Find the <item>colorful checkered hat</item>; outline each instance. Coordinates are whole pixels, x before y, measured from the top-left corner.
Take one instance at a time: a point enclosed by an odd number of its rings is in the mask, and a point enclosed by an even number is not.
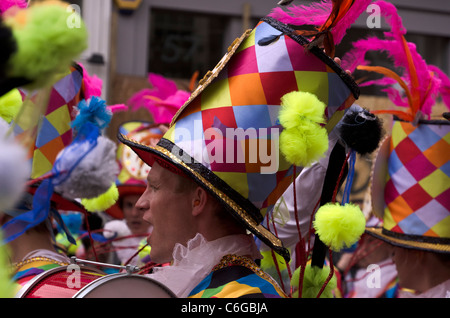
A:
[[[3,211],[15,218],[2,227],[6,240],[11,240],[18,236],[31,226],[35,226],[47,219],[33,212],[33,196],[42,196],[41,202],[45,201],[43,191],[39,187],[43,181],[50,176],[58,154],[73,141],[73,134],[71,124],[76,114],[76,106],[84,97],[83,70],[75,63],[48,89],[29,91],[23,88],[18,89],[24,101],[20,111],[10,123],[14,137],[19,142],[28,150],[28,161],[30,168],[29,182],[23,199],[16,207]],[[64,197],[57,192],[53,192],[49,198],[55,208],[47,211],[59,220],[59,215],[56,211],[67,210],[81,212],[85,211],[82,205],[75,201]],[[26,222],[17,219],[26,217],[25,215],[29,216]],[[43,112],[37,111],[43,107]]]
[[[76,114],[75,108],[84,97],[82,88],[83,82],[83,72],[79,65],[73,64],[65,75],[52,86],[50,94],[47,108],[41,121],[33,120],[28,120],[29,117],[24,114],[21,119],[12,123],[15,136],[20,140],[27,138],[31,131],[35,130],[38,132],[32,135],[33,140],[28,141],[30,145],[29,154],[30,163],[32,166],[31,179],[36,179],[51,171],[57,155],[60,151],[72,142],[73,138],[71,123],[75,118]],[[38,91],[27,92],[22,90],[23,97],[32,102],[26,110],[31,110],[37,98],[39,98]]]
[[[450,102],[448,98],[449,80],[445,74],[437,68],[426,64],[417,52],[414,44],[406,41],[404,36],[406,32],[394,6],[390,3],[378,2],[381,7],[381,12],[392,27],[391,32],[385,32],[385,39],[371,38],[357,41],[352,52],[343,59],[344,64],[348,60],[355,65],[363,59],[366,52],[370,50],[386,51],[398,67],[402,67],[405,71],[401,77],[387,68],[362,65],[359,69],[380,73],[386,76],[366,84],[390,85],[386,90],[394,105],[406,107],[401,110],[384,110],[379,112],[394,114],[391,133],[380,145],[373,166],[371,185],[373,211],[383,222],[382,228],[368,227],[367,232],[398,246],[449,253],[450,246],[450,120],[431,120],[432,108],[439,93],[449,108]],[[395,89],[394,84],[399,84],[403,90],[403,94]],[[350,63],[347,67],[352,70]]]
[[[450,252],[450,174],[449,170],[450,158],[450,122],[441,120],[431,121],[420,121],[416,124],[399,120],[394,120],[391,136],[385,139],[380,148],[374,164],[372,175],[372,184],[373,208],[375,213],[383,217],[383,228],[367,228],[368,232],[381,237],[397,245],[437,251]]]
[[[294,171],[299,174],[302,167],[295,167],[279,152],[279,132],[283,129],[278,119],[282,96],[293,91],[310,92],[327,106],[325,112],[327,122],[326,127],[329,131],[359,95],[356,83],[337,64],[318,47],[306,48],[310,41],[299,35],[290,27],[272,18],[263,18],[254,29],[246,32],[229,47],[228,51],[213,70],[207,73],[189,99],[174,117],[169,130],[155,147],[150,147],[119,134],[119,140],[132,148],[142,160],[151,166],[156,161],[174,172],[187,174],[225,205],[232,214],[265,243],[283,256],[289,256],[279,239],[261,224],[266,213],[270,212],[279,198],[294,179]]]

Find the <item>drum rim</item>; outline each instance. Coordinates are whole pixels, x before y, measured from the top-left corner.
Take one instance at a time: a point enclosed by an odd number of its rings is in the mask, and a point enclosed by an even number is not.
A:
[[[112,273],[114,274],[109,274],[91,282],[86,285],[71,297],[74,298],[83,298],[89,294],[93,289],[91,288],[100,286],[107,282],[120,277],[131,277],[140,279],[144,279],[152,282],[160,287],[172,298],[177,298],[174,292],[165,285],[158,281],[147,276],[143,275],[124,273]],[[98,286],[91,286],[96,285]]]
[[[19,290],[16,294],[14,298],[24,298],[25,293],[27,292],[35,286],[36,286],[39,281],[43,278],[50,275],[60,271],[66,270],[68,266],[73,265],[75,264],[70,264],[68,265],[64,265],[49,269],[37,275],[31,279],[22,287]],[[90,270],[88,271],[94,272],[98,274],[104,274],[106,273],[97,268],[83,265],[84,266],[80,266],[80,268]]]

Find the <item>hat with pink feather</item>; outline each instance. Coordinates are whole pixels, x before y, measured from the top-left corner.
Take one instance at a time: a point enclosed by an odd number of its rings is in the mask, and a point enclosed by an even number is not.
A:
[[[169,129],[155,146],[147,146],[123,135],[118,136],[119,140],[131,147],[143,161],[151,165],[155,162],[176,173],[190,177],[218,200],[233,217],[263,242],[286,259],[291,256],[280,240],[261,223],[266,215],[272,213],[275,203],[304,167],[321,157],[328,146],[328,132],[332,130],[359,95],[358,87],[351,77],[334,61],[334,46],[340,42],[345,31],[364,11],[370,1],[342,1],[325,1],[320,10],[315,10],[313,5],[305,7],[305,12],[314,11],[304,20],[301,14],[290,15],[288,11],[276,10],[259,22],[253,30],[248,30],[231,44],[224,56],[212,70],[207,72],[188,100],[172,119]],[[299,30],[313,23],[318,29],[312,32]],[[292,27],[293,21],[283,20],[290,17],[299,20],[299,28]],[[265,156],[264,151],[270,152],[271,157]],[[258,148],[249,149],[257,144]]]
[[[394,115],[390,135],[380,145],[373,166],[371,180],[371,188],[373,211],[383,222],[383,226],[378,228],[367,227],[366,232],[398,246],[444,253],[450,253],[450,122],[435,113],[434,108],[440,95],[446,107],[450,108],[449,87],[450,81],[445,73],[435,66],[428,65],[417,51],[416,45],[405,39],[406,30],[395,6],[387,2],[377,1],[381,14],[392,29],[384,33],[384,38],[370,37],[355,42],[352,49],[343,59],[343,66],[353,71],[354,69],[382,74],[382,78],[364,82],[360,85],[377,85],[384,86],[384,91],[395,106],[394,109],[383,109],[375,112]],[[368,65],[365,55],[369,51],[382,51],[387,53],[394,67],[401,70],[400,74],[385,67]]]
[[[140,108],[147,109],[153,118],[153,122],[135,121],[126,122],[120,125],[119,129],[119,133],[147,145],[155,145],[164,134],[164,125],[168,125],[179,108],[188,100],[190,93],[178,88],[175,82],[158,74],[150,73],[148,77],[149,82],[153,88],[145,88],[135,93],[127,102],[129,108],[134,111]],[[115,218],[119,219],[123,219],[123,212],[121,208],[121,198],[127,195],[140,195],[145,191],[146,185],[146,177],[151,167],[145,163],[127,146],[119,143],[117,153],[117,158],[120,168],[116,183],[119,194],[119,200],[105,212]]]

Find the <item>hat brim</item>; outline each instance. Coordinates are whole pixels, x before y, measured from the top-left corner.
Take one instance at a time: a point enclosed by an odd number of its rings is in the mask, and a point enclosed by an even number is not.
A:
[[[224,204],[224,205],[234,218],[257,237],[264,243],[273,249],[284,258],[290,260],[289,252],[283,245],[281,240],[257,221],[254,216],[249,214],[248,209],[244,209],[241,202],[235,202],[240,199],[229,194],[235,192],[230,188],[223,192],[223,187],[214,184],[221,181],[219,178],[214,178],[212,172],[207,177],[205,173],[201,173],[197,170],[203,165],[193,162],[188,164],[182,160],[171,151],[158,144],[171,142],[163,138],[155,147],[141,144],[119,133],[118,136],[119,141],[127,145],[147,164],[152,167],[156,162],[163,167],[176,174],[186,176],[190,178],[205,189],[214,197]]]
[[[56,192],[54,192],[50,200],[55,204],[55,208],[58,210],[67,211],[73,211],[80,212],[84,213],[86,211],[82,204],[74,200],[68,199]],[[33,195],[36,191],[38,187],[36,186],[38,185],[34,185],[27,187],[27,192]]]
[[[142,195],[147,187],[145,185],[129,184],[121,184],[117,186],[119,196],[119,200],[112,206],[106,210],[105,211],[107,214],[116,219],[123,219],[124,217],[123,211],[120,206],[121,200],[120,198],[127,195]]]
[[[429,242],[425,241],[422,237],[417,237],[409,239],[402,238],[401,235],[395,236],[394,237],[395,233],[386,230],[382,228],[376,227],[367,227],[365,231],[368,234],[374,237],[382,240],[392,245],[405,248],[422,250],[431,252],[444,253],[450,253],[450,243]]]

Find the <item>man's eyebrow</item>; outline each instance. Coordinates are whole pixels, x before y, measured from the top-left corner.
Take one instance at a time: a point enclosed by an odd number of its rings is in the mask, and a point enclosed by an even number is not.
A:
[[[157,184],[159,182],[159,178],[155,177],[151,177],[150,175],[148,176],[147,177],[147,183],[150,184]]]

